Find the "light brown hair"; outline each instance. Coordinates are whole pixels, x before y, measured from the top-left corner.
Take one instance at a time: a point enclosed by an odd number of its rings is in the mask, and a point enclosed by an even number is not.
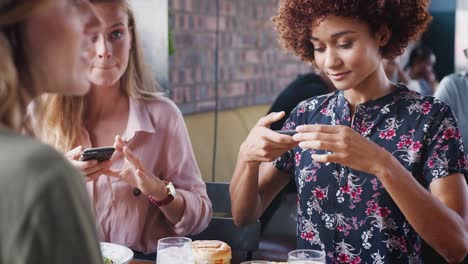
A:
[[[35,130],[41,138],[61,151],[66,152],[82,142],[82,137],[81,130],[84,125],[83,120],[87,102],[85,96],[47,95],[41,98],[42,103],[47,105],[47,109],[43,114],[43,123],[40,127],[40,131]],[[142,57],[142,50],[135,27],[135,18],[129,4],[126,0],[92,0],[92,4],[109,3],[120,3],[125,9],[128,15],[128,25],[132,40],[128,66],[120,80],[120,88],[128,97],[140,100],[146,100],[156,98],[160,90],[155,80],[152,79],[146,71],[145,64]]]
[[[39,73],[33,70],[29,61],[27,51],[30,50],[25,40],[24,22],[29,15],[39,8],[47,4],[49,0],[38,0],[34,1],[24,0],[0,0],[0,69],[0,124],[11,129],[19,131],[25,127],[25,111],[28,98],[32,98],[40,93],[40,84],[36,80]]]

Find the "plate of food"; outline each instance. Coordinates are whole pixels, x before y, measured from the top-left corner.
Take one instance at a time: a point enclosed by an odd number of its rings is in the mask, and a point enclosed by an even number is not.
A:
[[[128,264],[133,258],[133,251],[126,247],[117,244],[104,242],[100,242],[100,246],[102,255],[104,259],[104,264]]]

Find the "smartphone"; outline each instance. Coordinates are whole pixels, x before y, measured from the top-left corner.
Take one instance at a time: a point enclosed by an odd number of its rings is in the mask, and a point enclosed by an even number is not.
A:
[[[96,148],[89,148],[84,150],[81,155],[80,158],[81,161],[96,160],[99,162],[105,161],[110,159],[116,148],[112,147],[98,147]]]
[[[297,133],[297,132],[298,131],[294,130],[290,129],[292,130],[274,130],[274,132],[278,133],[292,136],[293,135]]]

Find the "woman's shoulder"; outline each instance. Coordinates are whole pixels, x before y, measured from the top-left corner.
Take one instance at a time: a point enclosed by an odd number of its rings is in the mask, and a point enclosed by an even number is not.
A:
[[[455,82],[466,81],[468,77],[468,72],[459,72],[457,73],[453,73],[446,76],[441,80],[445,80]]]
[[[71,166],[67,163],[62,155],[49,146],[31,137],[23,135],[19,135],[2,129],[0,132],[0,140],[2,147],[0,150],[0,166],[2,169],[2,180],[29,183],[33,182],[37,185],[46,184],[54,181],[59,177],[63,177],[76,176]]]
[[[333,103],[339,95],[338,91],[312,97],[303,101],[299,103],[293,111],[294,112],[299,112],[305,114],[309,114],[318,111],[327,106],[330,102]]]
[[[314,96],[303,101],[298,104],[298,106],[301,105],[311,105],[309,104],[318,105],[316,104],[320,105],[328,101],[332,98],[336,97],[339,94],[336,92],[332,92],[330,93]]]
[[[155,96],[154,98],[142,99],[137,100],[138,108],[147,115],[150,121],[155,126],[166,126],[170,124],[180,123],[183,122],[183,115],[178,107],[173,101],[166,97],[162,96]]]
[[[158,95],[151,98],[141,99],[137,100],[142,104],[144,104],[150,113],[157,113],[164,112],[165,114],[174,115],[178,115],[180,114],[180,110],[174,102],[170,99],[162,95]]]
[[[453,73],[444,77],[439,84],[438,88],[436,90],[436,94],[442,90],[448,90],[446,89],[457,90],[462,90],[467,89],[468,81],[468,72],[461,72],[459,73]]]
[[[433,96],[422,95],[415,91],[408,89],[404,85],[402,91],[399,96],[395,97],[395,99],[398,103],[398,105],[407,108],[417,108],[423,110],[433,112],[431,113],[436,114],[440,112],[444,112],[450,109],[448,105],[443,102],[439,99]]]
[[[425,95],[423,95],[419,92],[412,89],[407,85],[402,84],[398,84],[398,89],[390,95],[392,99],[393,100],[397,102],[403,103],[410,102],[420,102],[429,101],[429,102],[433,101],[434,97]]]

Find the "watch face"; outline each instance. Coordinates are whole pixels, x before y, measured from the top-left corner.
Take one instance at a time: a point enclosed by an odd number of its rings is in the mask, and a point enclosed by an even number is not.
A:
[[[168,190],[170,195],[172,195],[175,199],[177,194],[174,186],[172,183],[172,182],[169,182],[167,186],[166,186]]]

